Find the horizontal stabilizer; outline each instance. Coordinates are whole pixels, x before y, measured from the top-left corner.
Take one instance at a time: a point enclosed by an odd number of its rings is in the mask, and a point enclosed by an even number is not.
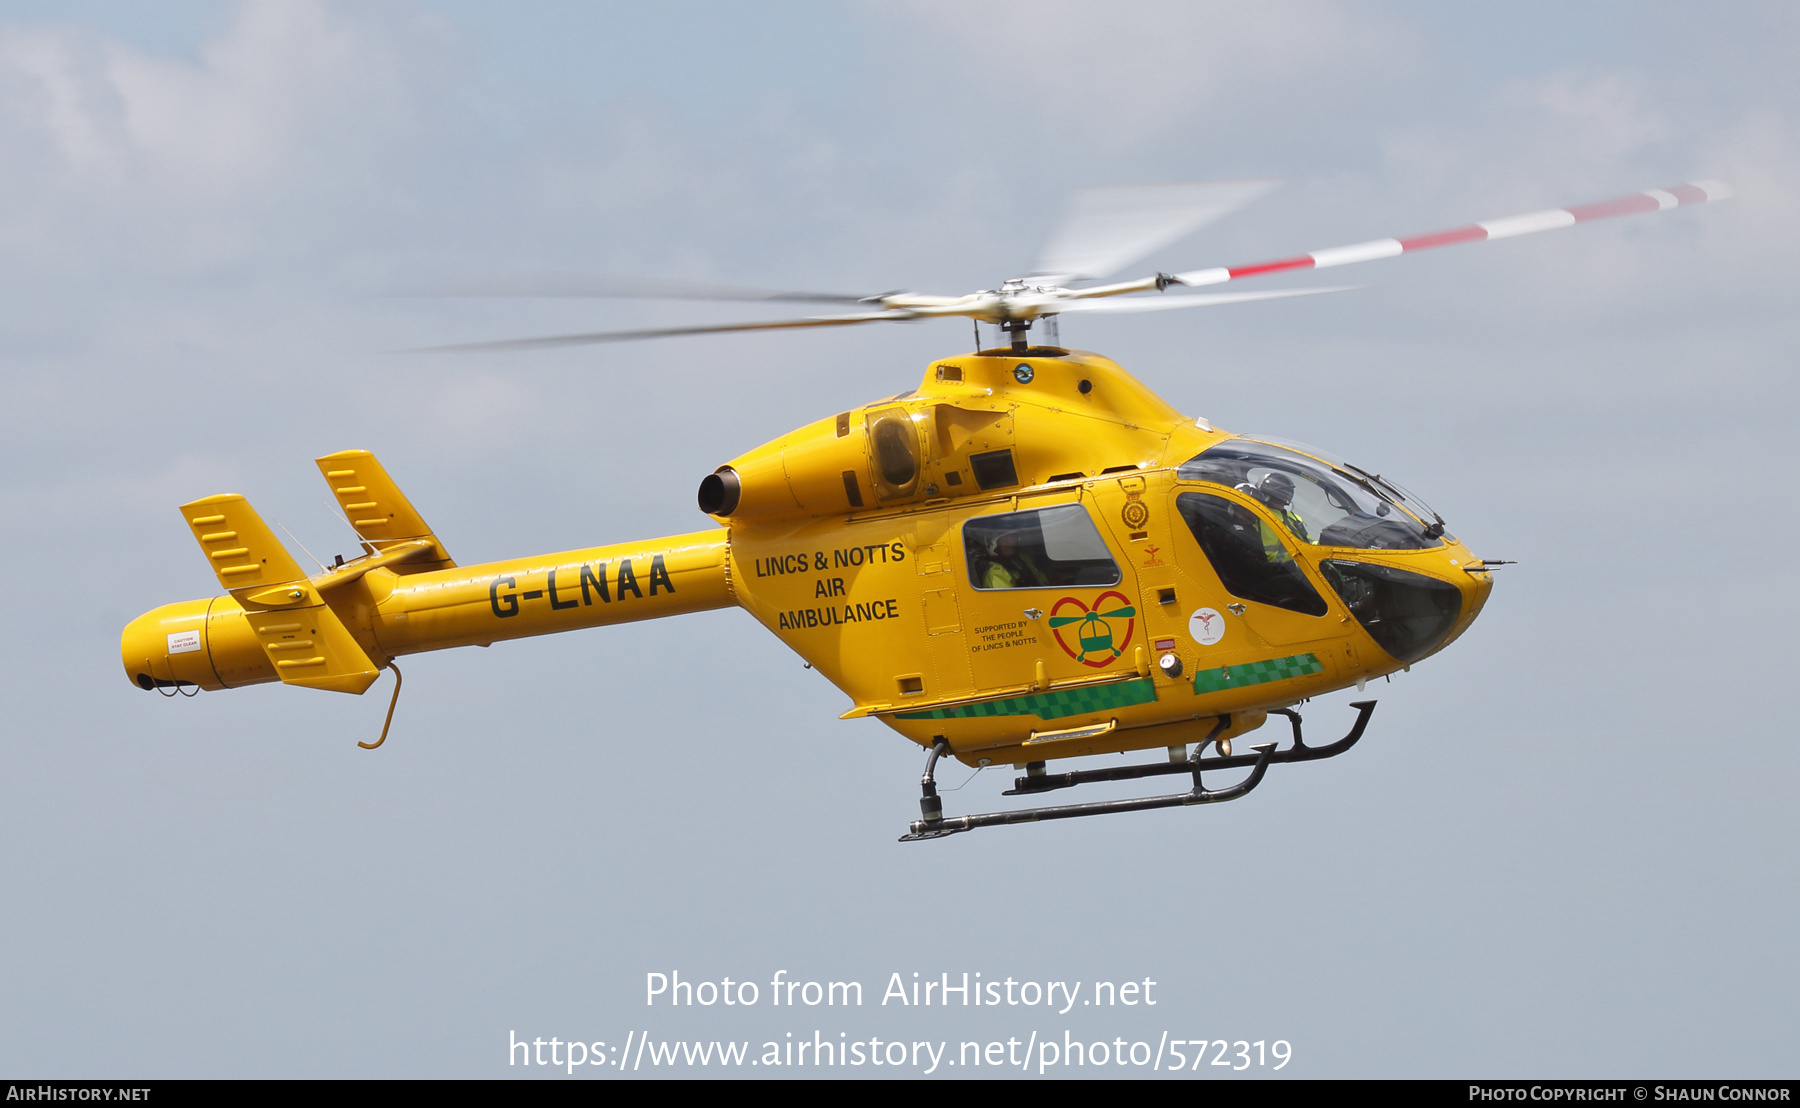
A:
[[[392,546],[416,540],[428,540],[436,549],[390,564],[394,572],[404,574],[423,572],[455,567],[446,550],[371,452],[364,450],[347,450],[315,459],[348,521],[365,543],[378,553]]]
[[[245,612],[246,617],[280,679],[286,684],[357,694],[364,692],[379,676],[379,670],[328,604],[317,603],[309,607]]]

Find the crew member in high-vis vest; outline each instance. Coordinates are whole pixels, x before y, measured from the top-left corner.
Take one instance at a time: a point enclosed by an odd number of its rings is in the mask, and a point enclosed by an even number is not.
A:
[[[1016,533],[1007,530],[995,538],[992,552],[982,560],[980,588],[990,589],[1036,587],[1046,583],[1020,545]]]
[[[1302,543],[1312,542],[1303,520],[1290,508],[1295,488],[1292,479],[1280,472],[1270,472],[1260,481],[1255,490],[1257,497],[1270,507],[1283,525]],[[1265,555],[1270,563],[1282,563],[1291,560],[1278,533],[1259,517],[1259,526]]]

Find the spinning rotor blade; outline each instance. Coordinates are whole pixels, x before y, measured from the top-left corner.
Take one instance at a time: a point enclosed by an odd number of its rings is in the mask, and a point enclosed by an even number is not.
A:
[[[916,308],[895,308],[874,312],[798,319],[575,334],[417,348],[411,353],[494,352],[531,350],[687,335],[832,326],[877,322],[896,322],[957,315],[986,319],[983,308],[973,305],[945,305]],[[1298,297],[1351,290],[1354,286],[1099,300],[1057,300],[1044,315],[1067,311],[1145,312]]]
[[[1362,286],[1334,286],[1258,292],[1180,295],[1170,296],[1072,300],[1055,306],[1054,312],[1143,312],[1195,307],[1204,307],[1350,291]]]
[[[1279,290],[1260,293],[1114,298],[1178,285],[1205,286],[1281,271],[1327,268],[1462,242],[1512,237],[1601,219],[1729,198],[1731,189],[1717,180],[1688,183],[1582,206],[1539,211],[1401,239],[1380,239],[1247,266],[1211,268],[1075,289],[1058,287],[1064,280],[1104,274],[1254,199],[1273,186],[1268,180],[1086,190],[1077,198],[1071,223],[1046,258],[1048,267],[1057,270],[1044,288],[1010,280],[1004,287],[956,297],[895,292],[867,297],[581,276],[491,284],[440,291],[437,295],[603,296],[768,301],[810,300],[881,305],[877,310],[835,316],[576,334],[428,347],[415,352],[489,352],[539,349],[687,335],[816,327],[962,316],[1018,328],[1037,318],[1073,311],[1143,312],[1218,305],[1347,291],[1344,287]]]
[[[919,318],[914,312],[900,310],[890,310],[839,316],[812,317],[799,319],[576,334],[417,348],[412,353],[485,352],[515,351],[598,344],[611,342],[687,335],[831,326],[883,321],[903,321]]]
[[[462,298],[490,297],[503,298],[622,298],[776,302],[862,303],[866,298],[848,294],[763,289],[672,280],[629,278],[577,273],[543,273],[499,278],[490,280],[415,287],[396,294],[404,296]]]
[[[1075,193],[1063,223],[1042,256],[1035,273],[1058,278],[1059,282],[1088,278],[1102,278],[1147,255],[1252,202],[1280,183],[1274,180],[1243,180],[1156,185],[1118,186],[1082,189]]]
[[[1401,254],[1464,242],[1504,238],[1566,227],[1590,221],[1730,198],[1733,194],[1729,186],[1720,181],[1701,181],[1646,191],[1606,201],[1560,209],[1544,210],[1401,239],[1388,238],[1318,251],[1296,257],[1238,267],[1216,267],[1171,275],[1174,283],[1192,286],[1203,286],[1275,272],[1336,266],[1397,256]],[[1156,280],[1136,285],[1156,288]]]

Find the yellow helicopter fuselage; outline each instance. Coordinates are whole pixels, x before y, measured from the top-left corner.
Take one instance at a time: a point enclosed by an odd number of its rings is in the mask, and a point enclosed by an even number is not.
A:
[[[1378,477],[1358,494],[1384,516],[1356,515],[1375,527],[1430,535],[1412,546],[1332,545],[1331,531],[1271,505],[1258,455],[1231,456],[1236,469],[1188,471],[1185,464],[1235,437],[1176,411],[1113,362],[1087,353],[1036,347],[1025,353],[990,351],[936,361],[913,392],[820,420],[734,459],[701,484],[701,505],[721,526],[692,534],[458,567],[370,454],[354,450],[318,460],[368,553],[316,576],[301,573],[240,496],[208,497],[182,510],[229,595],[156,608],[127,626],[120,646],[127,677],[145,688],[225,688],[271,681],[362,693],[397,656],[739,605],[851,698],[845,718],[876,717],[927,749],[942,741],[965,764],[1024,763],[1225,738],[1260,726],[1267,711],[1397,670],[1453,641],[1482,610],[1492,577],[1464,545],[1383,500]]]

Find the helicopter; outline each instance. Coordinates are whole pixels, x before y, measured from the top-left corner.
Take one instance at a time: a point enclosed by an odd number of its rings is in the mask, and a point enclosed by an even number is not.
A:
[[[1341,287],[1166,294],[1279,272],[1327,268],[1724,199],[1730,188],[1712,180],[1257,263],[1106,281],[1122,268],[1267,192],[1270,181],[1086,189],[1032,274],[959,297],[900,292],[861,296],[586,278],[446,290],[449,295],[576,295],[854,303],[846,314],[461,344],[432,350],[522,350],[681,335],[961,317],[976,320],[976,350],[934,361],[913,389],[817,420],[728,461],[701,479],[696,504],[713,526],[684,534],[461,567],[372,452],[347,449],[314,460],[364,553],[308,575],[241,494],[207,496],[179,506],[225,595],[161,606],[133,619],[120,638],[127,679],[169,697],[271,682],[361,695],[389,668],[396,681],[376,749],[385,742],[399,697],[401,655],[730,607],[743,608],[852,700],[842,719],[876,718],[926,751],[919,814],[900,841],[934,839],[984,827],[1229,801],[1255,790],[1272,765],[1336,757],[1363,737],[1376,701],[1359,700],[1346,735],[1324,746],[1306,743],[1297,704],[1409,668],[1459,638],[1483,610],[1502,562],[1476,556],[1433,510],[1390,478],[1306,445],[1233,433],[1178,411],[1111,359],[1056,344],[1061,313],[1154,311],[1329,293]],[[1170,775],[1192,782],[1176,793],[946,817],[935,781],[943,760],[1024,770],[1005,795],[1030,797],[1086,784]],[[1161,751],[1149,762],[1049,773],[1053,760]],[[1232,748],[1274,715],[1287,719],[1291,741]],[[1204,773],[1246,771],[1235,783],[1208,788]],[[981,324],[1000,328],[1005,345],[982,347]]]

